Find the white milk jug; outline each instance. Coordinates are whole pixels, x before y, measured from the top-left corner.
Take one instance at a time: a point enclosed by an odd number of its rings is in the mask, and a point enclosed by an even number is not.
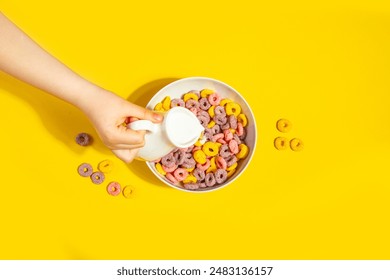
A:
[[[140,120],[132,122],[127,126],[131,129],[136,130],[146,130],[145,139],[145,145],[138,152],[137,157],[149,161],[154,161],[166,155],[176,148],[186,148],[196,143],[204,129],[195,115],[188,109],[181,107],[174,107],[165,113],[163,123],[156,124],[147,120]]]

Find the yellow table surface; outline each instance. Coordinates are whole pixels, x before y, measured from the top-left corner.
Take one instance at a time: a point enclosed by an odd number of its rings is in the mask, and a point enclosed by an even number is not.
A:
[[[250,165],[240,178],[225,189],[205,194],[191,194],[164,186],[140,161],[126,166],[102,144],[85,116],[74,107],[4,74],[0,73],[0,112],[1,126],[0,259],[386,259],[390,258],[389,218],[390,210],[389,158],[390,154],[390,9],[378,0],[365,4],[359,1],[335,1],[313,4],[293,1],[269,3],[273,1],[136,1],[38,1],[2,0],[0,9],[47,50],[84,77],[140,105],[145,105],[152,94],[174,79],[192,76],[212,77],[226,82],[242,93],[254,111],[259,135],[256,152]],[[112,159],[116,166],[106,180],[117,180],[124,185],[131,184],[136,190],[132,199],[108,196],[104,186],[93,185],[88,178],[81,178],[76,170],[79,163],[88,162],[95,166],[104,159]],[[277,151],[273,145],[274,138],[282,135],[274,128],[278,118],[288,118],[294,125],[287,138],[299,137],[306,143],[303,152]],[[96,140],[93,146],[85,148],[75,144],[74,137],[81,131],[91,133]]]

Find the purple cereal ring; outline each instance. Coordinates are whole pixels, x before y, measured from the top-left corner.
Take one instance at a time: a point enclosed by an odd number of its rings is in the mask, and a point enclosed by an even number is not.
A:
[[[205,177],[205,183],[207,187],[211,187],[215,185],[216,184],[216,180],[214,174],[210,172],[211,173],[207,173]]]
[[[224,123],[226,124],[221,125],[221,129],[224,130],[226,130],[230,128],[230,126],[229,122]]]
[[[233,139],[236,140],[237,144],[241,144],[242,142],[239,137],[235,134],[233,134]]]
[[[217,171],[215,173],[215,179],[218,184],[220,184],[224,183],[227,179],[227,171],[223,169],[217,169]]]
[[[201,98],[199,101],[200,109],[204,110],[204,111],[208,110],[211,106],[211,105],[208,100],[207,98]]]
[[[230,128],[235,129],[237,128],[237,119],[235,115],[233,114],[229,116],[228,121],[228,122],[230,126]]]
[[[184,162],[185,158],[185,152],[180,150],[179,150],[177,151],[173,154],[173,155],[175,159],[175,163],[176,165],[180,165]]]
[[[185,106],[187,109],[196,108],[198,111],[199,107],[199,102],[193,99],[189,99],[189,101],[188,99],[186,103],[185,101]]]
[[[237,158],[237,157],[233,155],[231,156],[226,159],[227,165],[227,167],[229,167],[235,163],[236,163],[238,159]]]
[[[201,188],[205,188],[208,186],[203,182],[201,183],[199,183],[199,187]]]
[[[196,168],[193,172],[193,174],[197,180],[198,181],[203,181],[205,179],[205,175],[206,175],[204,170],[200,169],[201,168]]]
[[[180,182],[181,181],[182,181],[186,179],[188,175],[188,171],[186,169],[182,168],[177,168],[174,172],[173,174],[176,180]]]
[[[207,118],[209,123],[210,119],[210,115],[205,111],[201,110],[198,112],[198,116],[203,116]]]
[[[162,165],[167,166],[165,167],[170,167],[174,165],[175,165],[175,158],[173,154],[174,153],[170,153],[168,154],[163,157],[162,157],[161,161]]]
[[[229,129],[225,129],[227,130],[224,130],[224,140],[228,142],[233,139],[233,134]]]
[[[220,148],[219,155],[224,158],[229,158],[227,157],[231,156],[231,153],[228,145],[227,144],[223,144]]]
[[[191,159],[185,159],[182,165],[181,166],[185,168],[191,168],[195,167],[196,163],[195,159],[193,158],[189,158]]]
[[[164,165],[162,165],[162,168],[165,172],[170,173],[177,169],[178,166],[176,164],[172,164],[174,165],[168,167]]]
[[[211,129],[211,130],[213,134],[217,134],[221,132],[221,130],[220,126],[216,124],[217,125],[214,125]]]
[[[79,133],[76,137],[75,139],[76,143],[82,146],[87,146],[91,144],[93,139],[91,138],[93,137],[86,133]]]
[[[212,141],[213,133],[210,133],[206,132],[205,131],[204,136],[206,140],[207,141]]]
[[[221,101],[221,96],[217,93],[213,93],[208,96],[208,100],[211,105],[215,106],[219,105],[219,104]]]
[[[239,151],[238,145],[236,141],[234,139],[230,141],[228,142],[230,143],[228,143],[230,151],[234,154],[237,154]]]
[[[171,108],[178,107],[185,107],[185,103],[184,100],[183,100],[179,98],[174,98],[176,99],[172,99],[171,102],[170,106]]]
[[[202,115],[198,115],[197,117],[200,122],[200,123],[203,127],[207,127],[207,126],[209,122],[210,118],[208,118]]]
[[[101,172],[97,171],[97,172],[92,173],[90,176],[91,179],[94,184],[99,184],[103,183],[103,182],[105,179],[105,175]]]
[[[226,116],[226,112],[224,107],[220,106],[216,106],[214,109],[215,116],[216,115],[221,115]]]
[[[186,183],[188,184],[184,184],[184,188],[190,190],[194,190],[199,189],[199,184],[195,183]]]
[[[85,163],[81,164],[78,168],[78,172],[80,176],[87,177],[91,176],[91,175],[93,172],[93,167],[91,165],[87,163]]]
[[[219,125],[221,126],[227,123],[227,119],[226,115],[218,114],[218,115],[216,114],[213,118],[214,122]]]

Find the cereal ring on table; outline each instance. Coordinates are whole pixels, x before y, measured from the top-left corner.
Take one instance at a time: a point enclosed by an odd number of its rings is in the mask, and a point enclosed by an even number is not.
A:
[[[205,178],[205,170],[199,169],[201,168],[196,168],[193,172],[193,174],[196,178],[198,182],[201,181],[203,181]]]
[[[228,142],[233,139],[233,134],[229,129],[225,129],[223,135],[224,133],[224,140]]]
[[[178,183],[177,179],[170,173],[167,173],[165,176],[170,182],[174,184]]]
[[[207,98],[202,98],[199,100],[200,108],[201,109],[205,111],[207,111],[211,106],[211,105],[208,100]]]
[[[172,164],[174,165],[168,167],[164,165],[162,165],[162,169],[167,173],[170,173],[174,171],[178,166],[176,164]]]
[[[166,175],[166,172],[162,167],[161,163],[157,163],[156,162],[155,167],[158,173],[164,176]]]
[[[99,172],[100,171],[104,173],[108,173],[112,171],[114,164],[111,160],[105,160],[101,162],[98,165]]]
[[[212,138],[212,142],[216,142],[220,139],[223,139],[224,138],[224,134],[222,133],[217,133],[219,134],[215,134]]]
[[[196,162],[202,164],[206,163],[207,159],[207,157],[203,150],[200,149],[200,150],[195,151],[193,154],[193,156]]]
[[[229,167],[237,162],[237,160],[238,160],[236,156],[233,155],[231,156],[226,159],[227,165],[227,167]]]
[[[276,137],[274,141],[274,145],[277,150],[286,150],[288,146],[288,139],[284,137]]]
[[[292,123],[289,120],[285,119],[279,119],[276,124],[277,130],[281,132],[286,133],[290,131],[292,127]]]
[[[215,106],[219,105],[219,104],[221,100],[221,98],[219,94],[217,93],[212,93],[214,94],[210,94],[207,99],[208,99],[208,100],[210,104]]]
[[[90,177],[93,172],[93,168],[90,164],[86,163],[82,163],[78,168],[78,172],[80,176],[85,177]]]
[[[171,108],[178,107],[185,107],[185,103],[182,99],[178,98],[174,98],[176,99],[172,99],[170,106]]]
[[[214,122],[219,125],[221,126],[227,123],[227,119],[226,115],[218,114],[220,115],[215,115],[213,118]]]
[[[185,158],[185,152],[179,150],[177,151],[173,154],[173,155],[175,159],[175,163],[176,165],[180,165],[184,162]]]
[[[76,143],[82,146],[87,146],[91,144],[93,140],[91,136],[88,134],[83,132],[78,134],[75,139]]]
[[[173,173],[174,176],[179,182],[185,180],[189,174],[187,170],[183,168],[177,168]]]
[[[214,174],[216,182],[219,184],[220,184],[224,183],[227,179],[227,171],[223,169],[217,169],[217,170]]]
[[[192,190],[200,189],[199,188],[199,184],[195,183],[187,183],[183,185],[185,189]]]
[[[237,117],[241,112],[241,108],[239,104],[234,102],[230,102],[225,105],[226,114],[229,115],[235,115]]]
[[[216,124],[217,125],[215,125],[211,128],[211,132],[214,134],[217,134],[221,132],[221,130],[220,126]]]
[[[201,163],[196,164],[196,167],[201,170],[205,171],[209,168],[211,164],[209,159],[206,159],[206,162],[203,164],[199,164]]]
[[[214,93],[214,90],[208,89],[204,89],[200,91],[200,96],[203,97],[208,97],[209,95]]]
[[[232,155],[231,154],[228,144],[227,146],[227,144],[223,144],[220,149],[219,154],[221,157],[226,158]]]
[[[230,166],[226,168],[226,171],[229,171],[233,170],[237,168],[238,164],[236,161],[235,163]]]
[[[157,111],[163,112],[164,111],[162,102],[158,103],[157,103],[154,108],[154,109],[152,110]]]
[[[228,121],[230,128],[235,129],[237,128],[237,123],[238,121],[236,117],[234,116],[236,115],[231,115],[228,117]]]
[[[226,116],[226,112],[224,108],[225,107],[220,106],[216,106],[214,109],[214,110],[215,115],[221,115]]]
[[[197,183],[197,179],[194,175],[190,174],[189,174],[183,182],[184,184],[189,183]]]
[[[185,159],[182,165],[181,166],[185,168],[192,168],[196,166],[196,162],[194,158],[189,158],[191,159]]]
[[[161,162],[163,166],[170,167],[174,165],[175,165],[175,158],[173,154],[174,153],[170,153],[168,154],[163,157],[162,156]]]
[[[90,176],[91,179],[94,184],[99,184],[103,183],[104,179],[105,181],[105,177],[104,173],[103,173],[99,171],[95,171],[97,172],[93,172]]]
[[[304,144],[302,140],[298,138],[293,138],[290,142],[290,148],[294,151],[299,151],[303,150],[304,146]]]
[[[107,186],[107,191],[110,195],[115,196],[119,195],[121,192],[121,187],[120,183],[116,182],[110,182]]]
[[[216,159],[216,166],[220,169],[225,169],[227,168],[227,164],[226,160],[222,157],[221,156],[217,156]]]
[[[230,141],[229,141],[228,145],[230,150],[233,154],[237,154],[239,151],[238,144],[234,139]]]
[[[191,99],[196,100],[194,101],[198,101],[199,99],[199,97],[194,93],[188,93],[184,94],[183,98],[184,102],[186,102]]]
[[[215,113],[214,109],[215,111],[215,106],[210,106],[208,110],[207,111],[210,117],[214,117]]]
[[[163,100],[162,102],[162,106],[165,111],[166,111],[170,109],[171,101],[171,100],[170,96],[166,96]]]
[[[244,144],[240,144],[239,146],[238,144],[239,151],[236,155],[236,156],[238,159],[242,159],[246,157],[247,156],[249,152],[249,147]]]
[[[191,99],[189,99],[186,103],[185,101],[185,106],[187,109],[196,108],[198,110],[200,105],[198,101]]]
[[[197,117],[200,123],[203,127],[207,127],[208,124],[210,119],[207,117],[202,115],[198,115]]]
[[[134,196],[134,187],[130,185],[128,185],[124,187],[122,193],[125,198],[132,198],[130,197]]]
[[[246,127],[248,123],[248,122],[247,118],[245,114],[242,113],[237,116],[237,121],[241,123],[242,123],[243,127]]]
[[[222,99],[220,103],[221,106],[225,106],[227,103],[234,102],[230,99],[225,99],[227,98],[223,99]]]
[[[218,154],[219,150],[219,146],[215,143],[211,142],[207,142],[203,145],[202,149],[205,154],[212,157]]]
[[[211,187],[215,185],[216,184],[216,180],[214,174],[210,172],[211,173],[207,173],[205,177],[205,183],[207,187]]]

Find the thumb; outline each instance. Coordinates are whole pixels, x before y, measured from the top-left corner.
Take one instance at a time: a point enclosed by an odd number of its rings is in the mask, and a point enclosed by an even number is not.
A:
[[[131,113],[132,117],[134,117],[145,120],[149,120],[153,122],[157,122],[158,123],[162,121],[163,117],[162,115],[156,112],[142,107],[134,104],[131,104],[132,106],[131,110],[132,114]]]

